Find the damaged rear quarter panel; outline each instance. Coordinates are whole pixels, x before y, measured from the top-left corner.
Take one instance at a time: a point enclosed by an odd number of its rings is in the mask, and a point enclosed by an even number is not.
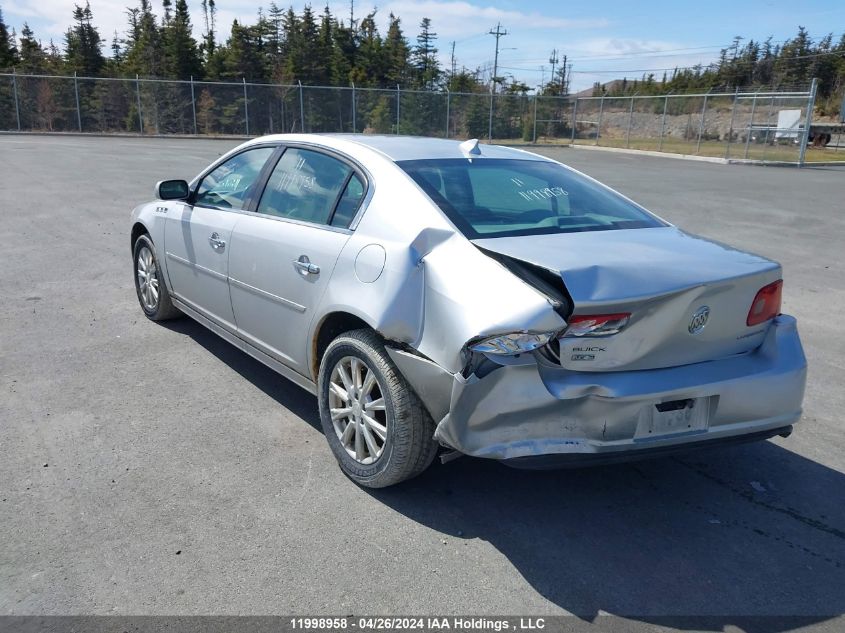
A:
[[[462,368],[461,350],[468,340],[478,337],[523,330],[541,332],[558,331],[566,325],[563,319],[556,313],[548,299],[481,252],[462,236],[457,236],[436,248],[423,259],[425,282],[425,321],[422,335],[415,348],[453,373]]]
[[[312,325],[315,330],[324,317],[333,312],[348,312],[362,319],[386,338],[412,347],[451,373],[459,372],[463,367],[462,350],[468,340],[482,336],[522,330],[549,332],[562,329],[565,324],[546,297],[480,251],[455,228],[407,175],[386,158],[369,156],[368,163],[374,179],[375,191],[359,223],[339,256],[332,278]],[[385,250],[384,269],[373,282],[365,283],[356,272],[356,258],[362,249],[374,243]]]

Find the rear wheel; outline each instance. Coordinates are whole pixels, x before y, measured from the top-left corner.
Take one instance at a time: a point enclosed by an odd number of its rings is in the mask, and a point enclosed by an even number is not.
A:
[[[133,251],[134,272],[136,292],[140,304],[146,316],[154,321],[158,321],[175,318],[182,314],[172,303],[166,285],[163,281],[153,245],[148,235],[144,234],[136,240]]]
[[[360,485],[373,488],[386,487],[418,475],[430,465],[437,453],[437,443],[434,439],[434,424],[425,408],[388,356],[380,338],[370,330],[356,330],[340,336],[328,346],[321,363],[318,384],[321,421],[326,438],[344,473]]]

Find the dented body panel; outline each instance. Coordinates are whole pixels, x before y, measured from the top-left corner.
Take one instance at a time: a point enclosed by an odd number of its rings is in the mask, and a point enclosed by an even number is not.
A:
[[[308,254],[308,231],[338,231],[336,257],[317,262],[329,278],[314,305],[300,305],[303,336],[288,336],[297,351],[276,350],[239,332],[239,323],[218,323],[198,305],[189,307],[222,329],[248,352],[314,391],[320,359],[317,343],[323,324],[337,313],[356,317],[383,336],[389,355],[434,418],[439,443],[468,455],[505,460],[550,455],[620,453],[757,433],[787,427],[799,419],[807,369],[794,319],[784,315],[749,329],[744,322],[756,290],[782,276],[778,263],[685,233],[662,221],[655,227],[469,240],[396,161],[468,158],[465,149],[453,141],[346,135],[277,135],[251,141],[228,155],[258,143],[314,149],[340,155],[357,165],[368,180],[366,197],[348,229],[297,222],[302,253]],[[156,201],[133,211],[133,232],[142,227],[152,236],[167,284],[168,257],[164,223],[167,216],[190,218],[190,205],[183,201]],[[553,333],[555,346],[507,357],[470,351],[473,341],[512,332]],[[627,329],[610,337],[574,339],[564,336],[570,314],[631,312]],[[513,149],[483,145],[471,160],[552,160]],[[280,297],[271,297],[260,320],[286,327],[289,308],[278,307]],[[711,320],[701,332],[691,333],[690,317],[706,304]],[[235,217],[231,243],[238,244],[240,218]],[[228,261],[228,270],[247,270],[243,263]],[[237,292],[256,292],[241,282]]]
[[[482,379],[456,380],[451,393],[450,414],[438,424],[437,438],[459,451],[481,457],[507,459],[552,454],[597,454],[690,443],[787,427],[799,420],[806,376],[806,363],[793,317],[779,317],[769,330],[763,344],[754,352],[726,359],[676,368],[626,372],[573,373],[538,358],[536,364],[500,368]],[[656,404],[689,399],[697,400],[696,406],[707,406],[707,427],[689,428],[685,424],[670,433],[648,433]]]
[[[782,277],[781,266],[774,261],[681,231],[675,227],[549,235],[541,238],[521,237],[474,241],[480,247],[546,268],[560,275],[574,303],[574,314],[631,312],[631,321],[622,333],[599,340],[568,338],[560,340],[560,361],[565,368],[580,371],[636,370],[685,365],[747,352],[759,346],[765,336],[769,322],[751,329],[746,326],[748,309],[757,289]],[[691,316],[701,305],[709,308],[708,326],[693,336],[688,329]]]

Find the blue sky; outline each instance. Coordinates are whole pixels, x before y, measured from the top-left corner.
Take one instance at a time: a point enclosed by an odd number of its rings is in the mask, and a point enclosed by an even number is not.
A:
[[[707,63],[717,57],[720,48],[729,45],[735,35],[761,40],[771,35],[777,42],[793,36],[801,24],[817,39],[830,31],[838,37],[845,31],[845,3],[841,0],[710,0],[706,2],[605,0],[601,2],[575,2],[496,0],[386,0],[375,5],[370,0],[356,0],[355,13],[359,17],[378,5],[379,24],[384,25],[391,10],[400,17],[408,39],[415,38],[421,18],[431,17],[443,65],[448,66],[452,40],[459,67],[492,67],[495,38],[486,33],[500,22],[509,34],[500,40],[500,75],[508,73],[534,87],[550,72],[549,56],[553,49],[568,57],[573,69],[572,87],[576,90],[588,87],[596,80],[604,81],[625,76],[637,78],[648,68],[660,79],[664,68]],[[0,0],[6,23],[19,31],[26,20],[45,44],[52,38],[60,44],[63,31],[70,22],[75,0]],[[105,39],[110,40],[115,29],[121,36],[125,28],[125,10],[134,0],[90,0],[96,23]],[[225,33],[234,18],[253,22],[261,0],[217,0],[219,30]],[[188,0],[198,36],[200,0]],[[348,17],[350,4],[332,1],[330,5],[336,14]],[[298,0],[292,3],[298,11],[305,3]],[[319,11],[323,2],[316,1],[311,4]],[[160,7],[160,0],[153,0],[154,6]]]

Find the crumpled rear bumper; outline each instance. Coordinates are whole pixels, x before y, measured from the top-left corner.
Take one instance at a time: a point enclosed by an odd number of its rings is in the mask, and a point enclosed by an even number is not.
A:
[[[777,316],[761,346],[752,352],[725,359],[665,369],[611,372],[570,372],[537,356],[536,364],[502,366],[482,378],[449,377],[452,383],[448,411],[438,424],[435,436],[443,444],[468,455],[499,459],[571,454],[585,457],[589,454],[654,453],[659,448],[701,443],[710,444],[719,439],[737,438],[743,435],[765,437],[785,430],[800,418],[806,378],[806,364],[794,317]],[[643,429],[656,404],[689,398],[708,408],[707,423],[697,429],[651,435]]]

